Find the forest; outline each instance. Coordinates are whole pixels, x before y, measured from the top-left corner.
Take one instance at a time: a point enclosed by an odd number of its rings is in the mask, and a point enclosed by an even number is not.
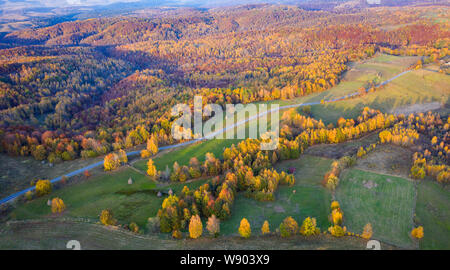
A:
[[[8,34],[0,41],[5,48],[0,52],[0,151],[12,155],[32,156],[38,160],[47,160],[51,163],[96,156],[145,143],[151,134],[157,136],[159,143],[165,145],[175,142],[170,135],[170,127],[173,120],[169,109],[176,103],[192,103],[193,95],[202,95],[207,103],[246,103],[299,97],[326,90],[339,83],[350,62],[368,58],[379,52],[395,55],[421,55],[425,64],[448,56],[449,32],[448,25],[434,23],[424,15],[430,8],[390,9],[352,10],[342,13],[323,11],[308,11],[292,6],[257,5],[207,10],[190,10],[150,19],[138,17],[114,17],[62,23],[44,28],[22,30]],[[401,25],[392,30],[388,25]]]

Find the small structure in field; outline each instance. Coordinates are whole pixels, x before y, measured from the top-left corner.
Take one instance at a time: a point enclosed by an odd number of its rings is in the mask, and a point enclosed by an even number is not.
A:
[[[133,184],[133,182],[132,178],[130,178],[129,177],[128,182],[129,185]]]

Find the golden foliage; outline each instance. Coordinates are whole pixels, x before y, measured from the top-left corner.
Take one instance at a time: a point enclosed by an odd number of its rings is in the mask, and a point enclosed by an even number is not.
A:
[[[289,237],[296,234],[298,231],[299,230],[297,221],[296,221],[291,217],[286,217],[280,225],[279,229],[282,237]]]
[[[266,219],[266,222],[265,220],[261,228],[262,235],[265,235],[270,233],[270,230],[269,223]]]
[[[372,237],[373,233],[372,227],[371,223],[367,223],[364,228],[363,231],[363,233],[361,235],[362,238],[366,239],[370,239]]]
[[[199,216],[197,215],[191,217],[189,225],[189,232],[190,236],[192,239],[196,239],[200,237],[202,235],[203,229],[203,225]]]
[[[57,197],[56,197],[52,199],[51,206],[52,213],[59,213],[63,212],[66,208],[65,204],[64,204],[63,200]]]
[[[420,227],[414,228],[411,232],[411,236],[417,239],[422,239],[424,235],[423,227],[422,226],[418,226]]]
[[[250,224],[246,218],[243,218],[240,223],[240,225],[238,230],[241,237],[245,238],[249,238],[251,235],[251,229]]]
[[[108,226],[112,226],[116,224],[116,220],[114,219],[113,214],[111,210],[105,209],[106,210],[102,210],[100,217],[100,221],[103,225]]]
[[[51,193],[52,189],[52,185],[50,181],[48,180],[38,180],[36,183],[35,187],[37,196],[41,196],[46,195]]]

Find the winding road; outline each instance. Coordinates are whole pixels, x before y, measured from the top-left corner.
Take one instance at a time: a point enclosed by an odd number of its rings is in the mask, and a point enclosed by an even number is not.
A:
[[[214,137],[231,129],[241,125],[258,118],[269,113],[274,112],[285,109],[306,106],[317,105],[321,104],[320,100],[319,102],[313,102],[281,106],[277,108],[261,113],[247,119],[242,120],[230,126],[226,127],[222,129],[209,134],[197,139],[177,144],[167,146],[159,147],[160,150],[170,149],[193,144],[197,142],[213,138]],[[67,177],[71,177],[83,173],[84,171],[92,169],[103,165],[103,160],[92,164],[88,166],[82,168],[68,173],[63,175]],[[35,190],[34,186],[13,194],[7,197],[0,200],[0,205],[8,202],[26,193],[26,192]],[[400,77],[412,71],[413,70],[407,70],[381,83],[374,88],[377,88],[383,86]],[[350,94],[340,97],[333,99],[328,100],[324,100],[325,103],[335,102],[349,98],[355,96],[359,95],[359,92],[355,92]],[[140,151],[134,151],[127,153],[127,156],[134,156],[140,154]],[[60,176],[49,181],[52,183],[54,183],[59,181],[64,177]],[[370,91],[366,88],[366,92]]]

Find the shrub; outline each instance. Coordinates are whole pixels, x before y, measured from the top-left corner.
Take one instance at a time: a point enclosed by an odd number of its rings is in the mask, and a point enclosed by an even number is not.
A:
[[[59,213],[63,212],[66,208],[66,207],[62,199],[56,197],[52,200],[51,205],[52,213]]]
[[[102,210],[100,217],[100,220],[103,225],[107,226],[111,225],[112,226],[116,224],[116,220],[114,219],[113,214],[111,210],[105,209],[107,210]]]
[[[50,181],[48,180],[37,180],[35,188],[36,188],[36,192],[37,196],[43,196],[51,193],[52,189],[52,185]]]
[[[174,230],[172,233],[172,237],[175,239],[180,239],[182,238],[182,234],[180,230]]]
[[[363,230],[363,234],[362,232],[361,237],[365,239],[369,239],[371,238],[373,234],[372,227],[370,223],[367,223],[364,228]]]
[[[130,231],[135,232],[133,233],[138,233],[139,231],[139,227],[135,222],[131,222],[129,226]]]
[[[320,234],[320,229],[316,227],[316,219],[314,218],[307,217],[303,222],[303,223],[300,229],[300,233],[303,235],[308,236],[316,235]]]
[[[334,225],[334,226],[329,227],[328,231],[334,236],[337,237],[341,237],[345,235],[346,231],[346,226],[342,227],[338,225]]]
[[[292,217],[288,217],[283,220],[279,227],[280,233],[282,237],[289,237],[296,234],[298,231],[298,224]]]
[[[414,228],[411,232],[411,236],[417,239],[419,239],[423,238],[424,234],[423,228],[424,227],[420,226],[416,228]]]

